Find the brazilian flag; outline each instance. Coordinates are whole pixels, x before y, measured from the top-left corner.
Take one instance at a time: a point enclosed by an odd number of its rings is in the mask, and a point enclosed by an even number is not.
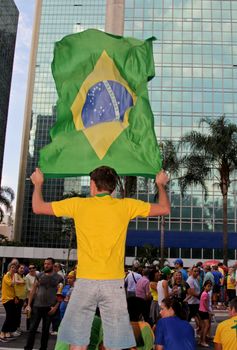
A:
[[[152,177],[161,169],[161,160],[158,146],[154,130],[154,120],[148,97],[147,83],[155,75],[152,47],[153,37],[144,41],[112,35],[94,29],[90,29],[85,31],[67,36],[55,44],[52,71],[58,95],[57,108],[57,120],[50,133],[52,142],[40,151],[40,161],[39,166],[47,177],[63,177],[87,175],[98,166],[105,165],[112,167],[121,175],[138,175]]]

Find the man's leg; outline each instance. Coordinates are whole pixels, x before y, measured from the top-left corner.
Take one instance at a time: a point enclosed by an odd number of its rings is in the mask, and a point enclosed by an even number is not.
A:
[[[98,296],[98,308],[99,306],[102,321],[103,333],[103,341],[105,349],[127,349],[136,346],[136,343],[132,327],[129,318],[127,307],[127,303],[126,296],[123,283],[123,280],[102,280],[97,282],[100,286]]]
[[[34,307],[33,306],[32,312],[30,328],[28,336],[26,346],[23,348],[26,350],[32,350],[34,345],[36,332],[38,328],[41,318],[41,313],[40,309],[42,308]]]
[[[24,300],[20,299],[19,299],[17,304],[16,305],[16,328],[20,328],[21,322],[21,315],[22,309],[24,302]]]
[[[52,320],[52,316],[49,316],[48,313],[50,310],[50,308],[48,307],[44,308],[42,308],[42,328],[41,343],[40,350],[46,350],[47,348],[49,336],[49,332],[50,326]]]
[[[73,291],[64,316],[60,325],[58,336],[58,340],[69,344],[76,345],[85,349],[89,343],[90,339],[91,329],[94,317],[97,304],[96,297],[97,299],[97,281],[91,280],[78,279],[75,283]]]

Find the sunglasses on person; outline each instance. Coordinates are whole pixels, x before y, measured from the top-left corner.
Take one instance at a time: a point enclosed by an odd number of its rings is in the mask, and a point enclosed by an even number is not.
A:
[[[36,268],[34,267],[29,267],[29,270],[34,270]]]

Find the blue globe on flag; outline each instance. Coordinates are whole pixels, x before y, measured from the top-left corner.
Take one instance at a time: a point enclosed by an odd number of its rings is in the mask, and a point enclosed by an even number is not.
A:
[[[125,113],[133,104],[133,100],[131,95],[124,86],[120,83],[116,81],[110,80],[105,80],[97,83],[90,88],[87,93],[86,100],[83,107],[81,117],[85,128],[87,128],[97,124],[108,122],[115,121],[123,122]]]

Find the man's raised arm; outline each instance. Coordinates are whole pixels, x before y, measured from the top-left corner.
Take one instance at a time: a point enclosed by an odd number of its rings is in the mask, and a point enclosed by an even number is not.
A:
[[[168,176],[167,175],[164,171],[162,171],[157,174],[156,179],[156,183],[158,188],[159,194],[159,200],[157,204],[151,204],[151,208],[149,214],[149,216],[158,216],[169,215],[170,213],[170,204],[166,191],[165,187],[169,180]]]
[[[32,197],[32,207],[33,211],[35,214],[54,215],[54,214],[51,203],[47,202],[44,201],[42,194],[42,189],[44,181],[44,177],[42,172],[37,167],[30,177],[32,182],[34,186],[34,189]]]

